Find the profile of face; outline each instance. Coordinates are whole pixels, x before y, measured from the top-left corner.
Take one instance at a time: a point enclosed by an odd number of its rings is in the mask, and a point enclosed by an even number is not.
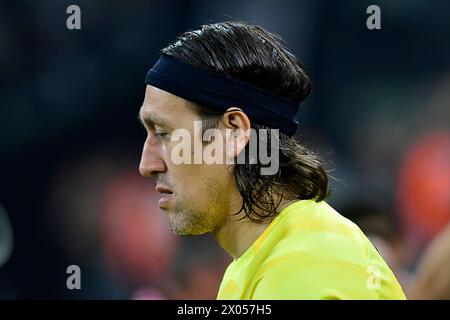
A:
[[[185,163],[177,163],[173,158],[173,151],[178,143],[171,138],[174,131],[182,129],[190,134],[192,146],[202,144],[202,134],[195,130],[195,121],[201,121],[200,117],[191,106],[191,102],[152,86],[147,85],[143,104],[140,110],[139,117],[147,132],[147,137],[143,147],[139,170],[142,176],[156,178],[156,191],[162,195],[158,203],[159,207],[166,213],[170,229],[180,235],[196,235],[213,232],[224,224],[233,209],[240,206],[238,195],[231,169],[229,164]],[[220,122],[218,127],[224,129],[228,124],[223,125],[223,121],[240,125],[242,120],[227,113],[226,119]],[[190,151],[194,153],[194,148]]]

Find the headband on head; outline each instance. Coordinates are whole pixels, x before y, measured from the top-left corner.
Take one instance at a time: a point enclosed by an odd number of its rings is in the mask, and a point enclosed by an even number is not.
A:
[[[163,90],[185,99],[213,109],[225,111],[230,107],[239,107],[258,123],[276,129],[290,136],[294,135],[299,123],[294,119],[299,107],[297,103],[263,89],[235,79],[216,73],[211,72],[177,60],[163,53],[147,75],[145,83]]]

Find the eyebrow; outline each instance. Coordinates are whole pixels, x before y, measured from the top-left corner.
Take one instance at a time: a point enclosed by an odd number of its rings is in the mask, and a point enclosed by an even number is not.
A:
[[[169,121],[163,119],[157,115],[153,112],[150,112],[146,114],[146,116],[141,118],[141,111],[139,111],[137,117],[141,125],[145,127],[145,125],[150,126],[158,125],[168,127],[173,127]]]

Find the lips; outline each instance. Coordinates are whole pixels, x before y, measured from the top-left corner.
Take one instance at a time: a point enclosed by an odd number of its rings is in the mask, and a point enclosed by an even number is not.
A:
[[[173,193],[168,187],[160,185],[157,185],[156,188],[155,188],[158,193],[162,194],[162,197],[160,198],[158,202],[158,206],[162,209],[164,209],[166,206],[168,201],[173,197]]]
[[[173,193],[168,187],[160,185],[157,185],[156,188],[155,188],[158,193],[171,194]]]

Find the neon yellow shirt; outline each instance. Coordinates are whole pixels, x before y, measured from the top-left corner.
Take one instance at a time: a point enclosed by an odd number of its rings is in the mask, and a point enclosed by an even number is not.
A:
[[[355,224],[342,216],[324,201],[302,200],[290,205],[280,212],[261,235],[244,254],[228,266],[219,289],[217,299],[406,299],[403,291],[391,270],[375,248]]]

